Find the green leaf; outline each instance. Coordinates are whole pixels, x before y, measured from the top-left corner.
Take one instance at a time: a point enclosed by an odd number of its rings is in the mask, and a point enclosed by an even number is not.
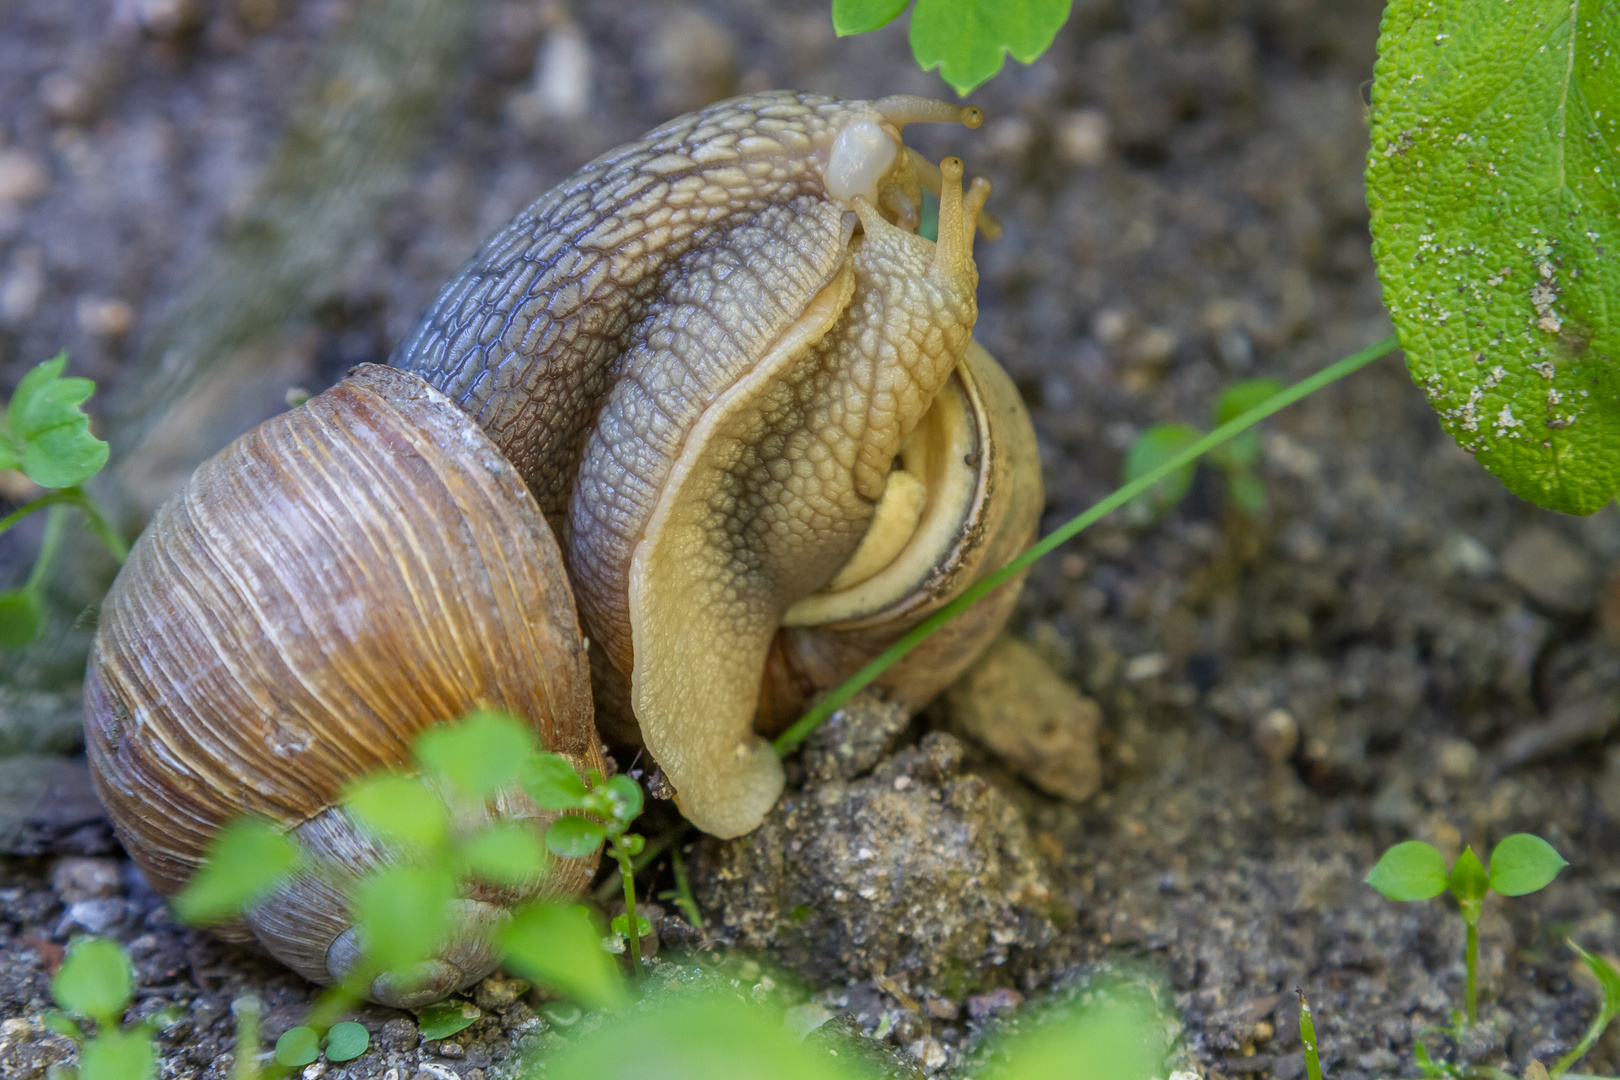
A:
[[[544,984],[591,1008],[621,1009],[629,1000],[622,976],[609,955],[602,948],[602,935],[582,907],[551,904],[535,904],[518,910],[511,921],[498,932],[497,940],[502,952],[504,966],[532,982]]]
[[[80,1043],[85,1041],[86,1035],[78,1023],[65,1013],[58,1010],[47,1010],[41,1014],[41,1020],[46,1028]]]
[[[299,856],[295,845],[273,825],[261,819],[245,818],[228,823],[209,844],[203,865],[171,903],[176,913],[185,922],[202,925],[235,917],[291,876],[298,864]]]
[[[910,38],[916,62],[926,71],[939,66],[941,77],[962,96],[1000,72],[1006,52],[1024,64],[1033,63],[1050,45],[1070,13],[1070,0],[917,0],[911,16]]]
[[[1620,5],[1504,3],[1499,0],[1396,0],[1385,7],[1372,98],[1371,147],[1366,175],[1375,257],[1384,294],[1412,373],[1451,435],[1519,496],[1567,513],[1590,514],[1620,491],[1620,266],[1615,262],[1620,233]]]
[[[29,590],[21,589],[0,591],[0,647],[15,649],[22,648],[33,641],[42,626],[44,617],[44,607],[39,597]]]
[[[1146,474],[1203,436],[1197,429],[1185,424],[1161,424],[1149,427],[1135,440],[1126,456],[1122,483],[1128,483]],[[1155,485],[1131,504],[1137,516],[1143,520],[1154,520],[1182,501],[1191,489],[1196,465],[1190,463]]]
[[[486,710],[474,713],[458,722],[429,729],[417,737],[414,744],[415,757],[429,770],[435,772],[468,798],[485,798],[517,783],[525,761],[536,750],[537,740],[533,729],[505,713]]]
[[[420,780],[393,774],[382,774],[363,779],[350,788],[343,801],[350,815],[365,828],[381,838],[430,847],[442,844],[447,839],[449,825],[448,812],[441,797],[427,788]]]
[[[300,1025],[289,1029],[277,1040],[274,1053],[276,1061],[282,1065],[297,1068],[312,1064],[319,1055],[319,1039],[317,1033],[310,1027]]]
[[[153,1080],[157,1075],[157,1057],[150,1033],[144,1027],[127,1032],[112,1028],[103,1031],[81,1048],[78,1074],[79,1080]]]
[[[747,1078],[761,1080],[860,1080],[874,1076],[852,1060],[853,1055],[833,1056],[825,1048],[809,1046],[784,1026],[780,1014],[724,996],[669,994],[643,1010],[610,1019],[595,1030],[584,1033],[546,1059],[546,1080],[601,1080],[625,1077],[654,1077]],[[1065,1078],[1078,1075],[1072,1063]],[[1083,1074],[1103,1078],[1105,1072]],[[1109,1080],[1134,1080],[1125,1075]]]
[[[1126,984],[1082,996],[1080,1002],[1056,1007],[1054,1017],[1045,1023],[1020,1025],[998,1039],[993,1061],[1007,1062],[1002,1068],[992,1067],[980,1074],[981,1080],[1070,1080],[1078,1076],[1128,1080],[1144,1080],[1166,1076],[1167,1028],[1178,1024],[1162,1013],[1145,987]]]
[[[612,803],[612,815],[620,821],[627,824],[632,821],[641,813],[644,803],[644,796],[640,785],[630,777],[620,774],[608,780],[602,789],[610,796]]]
[[[16,457],[16,466],[42,487],[69,488],[89,479],[106,464],[110,447],[89,432],[89,419],[79,407],[95,392],[95,383],[88,379],[59,377],[66,364],[66,353],[61,353],[37,366],[22,378],[7,410],[7,426],[14,449],[6,457]]]
[[[905,9],[910,0],[832,0],[832,21],[836,34],[841,37],[869,32],[878,29],[892,21]]]
[[[615,935],[628,938],[629,934],[629,922],[626,914],[621,914],[611,919],[610,928]],[[645,938],[651,934],[651,924],[649,920],[637,915],[637,938]]]
[[[552,853],[565,858],[584,858],[592,854],[602,843],[606,834],[605,826],[598,822],[579,816],[567,816],[559,819],[551,825],[546,834],[546,845]]]
[[[1214,426],[1218,427],[1232,420],[1281,392],[1284,388],[1280,382],[1267,378],[1256,378],[1234,382],[1227,387],[1217,400],[1213,417]]]
[[[1508,896],[1520,896],[1535,892],[1549,884],[1568,863],[1547,841],[1530,834],[1518,833],[1504,838],[1491,852],[1489,868],[1489,887],[1500,894]]]
[[[1272,379],[1260,378],[1239,381],[1232,384],[1217,399],[1213,412],[1213,421],[1215,428],[1225,424],[1272,397],[1283,389],[1283,385]],[[1258,432],[1250,428],[1209,453],[1211,460],[1229,471],[1249,468],[1260,458],[1261,443]],[[1258,506],[1245,505],[1241,496],[1236,501],[1245,509],[1254,512],[1264,508],[1263,488]]]
[[[1464,919],[1470,926],[1476,925],[1482,911],[1482,903],[1489,886],[1488,878],[1484,867],[1469,846],[1460,854],[1449,875],[1448,882],[1450,890],[1457,900]]]
[[[488,827],[462,845],[460,853],[463,864],[469,874],[497,884],[516,885],[536,877],[544,870],[547,858],[544,847],[535,830],[525,825],[515,823]]]
[[[325,1055],[330,1062],[341,1062],[351,1060],[363,1054],[369,1046],[369,1033],[363,1025],[353,1021],[343,1021],[332,1026],[326,1037]]]
[[[1602,955],[1589,953],[1570,939],[1565,940],[1598,979],[1604,999],[1599,1011],[1576,1046],[1557,1061],[1550,1074],[1555,1077],[1562,1077],[1598,1042],[1609,1024],[1620,1011],[1620,974]]]
[[[447,999],[424,1006],[417,1014],[420,1035],[423,1040],[436,1040],[443,1039],[462,1031],[481,1017],[481,1010],[469,1000]]]
[[[71,1012],[94,1018],[104,1027],[116,1027],[129,1003],[134,987],[133,971],[127,956],[118,942],[103,938],[78,938],[69,944],[66,956],[52,981],[52,994],[58,1005]]]
[[[409,866],[385,868],[359,881],[351,898],[366,956],[386,969],[398,971],[425,960],[435,952],[449,928],[449,906],[457,896],[452,875],[438,870]]]
[[[1407,841],[1389,848],[1364,880],[1388,899],[1399,901],[1410,901],[1431,899],[1446,890],[1448,880],[1443,858],[1433,846],[1420,841]]]
[[[560,755],[547,752],[540,752],[529,756],[522,781],[524,788],[539,807],[550,810],[581,809],[586,803],[588,791],[572,763]]]
[[[1250,515],[1255,515],[1264,511],[1267,505],[1267,492],[1264,483],[1252,470],[1244,468],[1233,468],[1226,471],[1229,498],[1238,509]]]

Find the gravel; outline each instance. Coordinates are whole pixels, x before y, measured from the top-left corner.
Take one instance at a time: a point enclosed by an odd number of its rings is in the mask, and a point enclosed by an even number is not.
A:
[[[1013,624],[1017,637],[1099,712],[1097,793],[1080,803],[1046,794],[961,731],[946,705],[805,770],[766,829],[730,848],[690,847],[708,925],[663,919],[664,971],[726,974],[751,996],[830,1013],[813,1037],[873,1037],[894,1076],[961,1071],[988,1030],[1099,966],[1137,960],[1160,972],[1185,1023],[1183,1063],[1206,1078],[1303,1076],[1291,991],[1308,991],[1333,1080],[1409,1074],[1412,1042],[1462,999],[1461,925],[1443,903],[1389,904],[1360,882],[1383,847],[1408,837],[1480,852],[1514,830],[1546,836],[1572,864],[1544,893],[1488,904],[1481,927],[1484,1028],[1459,1053],[1518,1071],[1573,1044],[1599,1000],[1562,941],[1620,953],[1620,745],[1620,525],[1612,508],[1581,521],[1543,512],[1510,496],[1444,435],[1396,360],[1385,360],[1267,422],[1258,467],[1269,505],[1253,518],[1231,509],[1219,475],[1201,471],[1188,500],[1159,523],[1108,520],[1033,569]],[[311,122],[309,81],[351,37],[358,0],[20,0],[0,7],[0,388],[61,348],[104,388],[93,402],[125,456],[103,491],[133,523],[200,458],[303,391],[319,391],[355,362],[380,359],[479,238],[580,163],[715,95],[782,85],[854,96],[944,90],[909,60],[903,28],[837,41],[822,0],[498,2],[467,7],[473,51],[417,87],[427,102],[410,137],[380,147],[353,182],[344,242],[300,246],[309,226],[274,167],[289,116]],[[980,247],[980,339],[1003,361],[1029,402],[1042,447],[1049,528],[1111,491],[1130,443],[1153,422],[1207,424],[1218,391],[1240,377],[1297,378],[1389,333],[1369,254],[1362,186],[1366,96],[1380,7],[1374,0],[1080,0],[1046,60],[1009,69],[975,97],[991,118],[982,130],[913,129],[925,154],[956,151],[993,179],[1004,238]],[[19,759],[0,805],[0,876],[0,1073],[31,1079],[72,1051],[38,1021],[66,938],[80,928],[117,936],[138,960],[137,1016],[177,1004],[183,1018],[162,1037],[165,1076],[225,1077],[233,1041],[232,1001],[252,993],[283,1030],[301,1015],[312,989],[278,966],[175,925],[83,806],[82,772],[44,756]],[[374,1049],[324,1076],[485,1080],[592,1022],[507,984],[481,988],[482,1018],[446,1042],[421,1045],[411,1016],[367,1009]],[[58,726],[36,737],[0,714],[7,750],[56,754],[109,565],[82,542],[53,586],[46,638],[26,654],[0,656],[2,692]],[[160,343],[220,266],[253,268],[250,221],[275,223],[279,291],[243,341],[219,318],[185,378],[165,374]],[[956,855],[1000,892],[958,887],[917,938],[913,911],[835,898],[848,861],[808,867],[785,858],[795,840],[938,883]],[[0,537],[0,587],[26,577],[38,527]],[[1620,1068],[1614,1035],[1586,1063],[1595,1074]],[[29,494],[8,484],[0,514]]]

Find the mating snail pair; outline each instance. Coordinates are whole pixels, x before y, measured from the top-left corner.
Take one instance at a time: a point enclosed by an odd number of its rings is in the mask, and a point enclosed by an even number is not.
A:
[[[185,884],[219,826],[245,812],[279,821],[311,853],[358,871],[391,859],[336,803],[356,775],[403,763],[415,732],[485,705],[529,718],[546,747],[585,769],[603,767],[596,723],[616,741],[646,745],[694,825],[722,837],[756,827],[784,784],[766,735],[1030,540],[1043,502],[1033,432],[1010,379],[970,336],[977,315],[972,241],[989,183],[977,178],[964,194],[960,160],[934,167],[900,140],[900,128],[914,121],[980,122],[978,110],[903,95],[868,102],[776,91],[732,100],[675,120],[589,164],[517,216],[460,271],[384,366],[362,366],[331,390],[253,430],[204,465],[154,517],[104,604],[87,681],[87,740],[97,787],[131,856],[165,895]],[[275,894],[221,933],[251,940],[318,983],[342,977],[359,958],[343,896],[330,883],[309,876]],[[877,684],[886,696],[918,709],[965,669],[1004,623],[1017,593],[1006,587],[912,653]],[[484,976],[495,961],[476,939],[513,898],[473,886],[463,901],[462,927],[425,990],[436,997]],[[924,186],[939,193],[938,243],[916,235]],[[579,892],[592,867],[570,863],[535,890]],[[516,796],[491,812],[547,819]]]

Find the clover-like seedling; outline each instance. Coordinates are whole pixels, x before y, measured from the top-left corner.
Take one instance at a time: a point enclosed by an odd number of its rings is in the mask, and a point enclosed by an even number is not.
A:
[[[1264,510],[1267,504],[1265,486],[1253,469],[1262,451],[1258,434],[1250,428],[1210,451],[1207,459],[1225,474],[1229,498],[1234,506],[1250,516]],[[1199,441],[1205,433],[1192,425],[1174,423],[1151,425],[1140,434],[1127,451],[1122,480],[1127,483],[1142,477]],[[1189,462],[1166,477],[1131,503],[1130,513],[1140,524],[1155,520],[1179,504],[1190,493],[1197,463]],[[1261,378],[1237,381],[1226,388],[1217,400],[1212,411],[1213,426],[1217,429],[1277,394],[1283,388],[1274,380]]]
[[[157,1060],[152,1034],[172,1021],[175,1015],[167,1010],[126,1028],[120,1023],[133,998],[135,978],[129,957],[118,943],[107,938],[74,938],[51,984],[52,996],[63,1011],[47,1013],[43,1019],[49,1028],[79,1043],[79,1080],[146,1080],[157,1075]],[[96,1027],[94,1035],[85,1032],[82,1021],[93,1021]]]
[[[0,534],[37,511],[50,509],[45,535],[32,570],[23,587],[0,590],[0,648],[21,648],[37,637],[46,616],[43,595],[62,545],[65,507],[76,506],[85,512],[91,526],[120,562],[127,552],[124,543],[80,486],[102,469],[108,459],[109,445],[92,434],[81,405],[96,391],[92,379],[61,377],[68,359],[63,353],[36,366],[23,377],[10,401],[0,413],[0,471],[16,470],[49,491],[0,519]]]
[[[1405,841],[1387,850],[1365,880],[1388,899],[1399,901],[1429,900],[1448,890],[1455,897],[1466,926],[1466,1015],[1469,1025],[1477,1020],[1478,923],[1486,894],[1493,891],[1505,896],[1521,896],[1538,891],[1550,883],[1567,863],[1544,839],[1520,832],[1503,839],[1492,851],[1488,868],[1466,847],[1448,872],[1440,852],[1425,841]]]

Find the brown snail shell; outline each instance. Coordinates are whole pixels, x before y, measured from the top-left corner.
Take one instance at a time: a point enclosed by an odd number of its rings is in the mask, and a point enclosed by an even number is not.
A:
[[[390,860],[390,853],[350,823],[336,803],[346,785],[369,771],[403,765],[414,733],[482,706],[503,708],[532,721],[543,746],[586,768],[601,768],[582,641],[556,543],[526,486],[483,433],[439,393],[407,373],[373,366],[249,433],[204,464],[143,532],[104,605],[87,682],[87,742],[97,789],[127,850],[160,893],[174,893],[192,876],[215,832],[231,818],[253,812],[283,825],[331,865],[354,875]],[[356,960],[340,883],[309,875],[257,907],[222,936],[256,940],[282,961],[318,983],[341,977]],[[484,976],[497,962],[478,933],[517,898],[475,888],[462,902],[463,933],[409,987],[376,985],[376,999],[400,1005],[434,999]],[[595,859],[560,861],[530,895],[573,895],[585,888]],[[514,798],[494,810],[543,825],[551,816]]]

